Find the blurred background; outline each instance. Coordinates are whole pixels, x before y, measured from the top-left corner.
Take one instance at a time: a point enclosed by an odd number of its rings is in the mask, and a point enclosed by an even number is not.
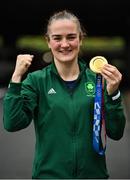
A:
[[[111,179],[130,179],[130,173],[128,166],[130,163],[130,107],[130,33],[130,23],[129,2],[126,3],[124,0],[101,0],[97,1],[93,0],[50,0],[45,1],[41,0],[13,0],[11,1],[5,0],[0,2],[0,178],[8,179],[9,178],[31,178],[31,174],[34,152],[35,138],[33,124],[32,124],[27,128],[18,132],[12,133],[6,132],[3,127],[2,116],[2,110],[3,98],[15,66],[16,56],[23,53],[29,53],[34,55],[34,60],[28,72],[31,72],[38,69],[41,69],[50,63],[52,58],[44,38],[44,34],[46,30],[46,26],[48,19],[54,12],[66,9],[71,11],[78,16],[87,33],[87,37],[84,40],[80,54],[80,57],[85,59],[87,64],[88,64],[91,58],[97,55],[101,55],[107,58],[108,62],[118,67],[123,75],[123,79],[120,88],[123,95],[123,105],[127,120],[124,136],[120,141],[113,141],[109,139],[107,141],[107,153],[106,151],[108,168]]]

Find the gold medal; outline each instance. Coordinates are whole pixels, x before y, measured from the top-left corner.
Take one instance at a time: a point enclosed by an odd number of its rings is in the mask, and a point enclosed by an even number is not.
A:
[[[107,59],[102,56],[96,56],[90,60],[89,66],[92,71],[96,73],[101,73],[101,71],[102,67],[106,64],[108,64],[107,60],[105,60]]]

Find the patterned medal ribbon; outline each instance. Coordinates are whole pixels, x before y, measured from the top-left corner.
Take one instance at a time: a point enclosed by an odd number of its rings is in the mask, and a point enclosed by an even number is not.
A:
[[[96,91],[94,105],[94,113],[93,130],[93,146],[96,152],[100,155],[104,155],[106,148],[106,130],[105,126],[104,109],[104,97],[102,87],[102,78],[101,74],[96,74]]]

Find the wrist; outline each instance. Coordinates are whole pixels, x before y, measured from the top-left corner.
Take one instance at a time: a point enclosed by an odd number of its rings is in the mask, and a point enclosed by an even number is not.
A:
[[[21,82],[22,76],[14,73],[12,76],[11,81],[15,83],[17,83]]]
[[[118,90],[112,95],[112,99],[113,101],[118,99],[120,96],[121,95],[119,90]]]

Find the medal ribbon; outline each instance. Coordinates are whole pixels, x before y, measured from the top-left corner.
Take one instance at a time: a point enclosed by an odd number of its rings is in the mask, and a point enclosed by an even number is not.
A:
[[[93,146],[96,152],[101,155],[104,155],[106,148],[106,131],[105,127],[104,110],[104,99],[102,87],[102,76],[99,74],[97,74],[96,77],[96,91],[94,105],[94,113],[93,130]]]

